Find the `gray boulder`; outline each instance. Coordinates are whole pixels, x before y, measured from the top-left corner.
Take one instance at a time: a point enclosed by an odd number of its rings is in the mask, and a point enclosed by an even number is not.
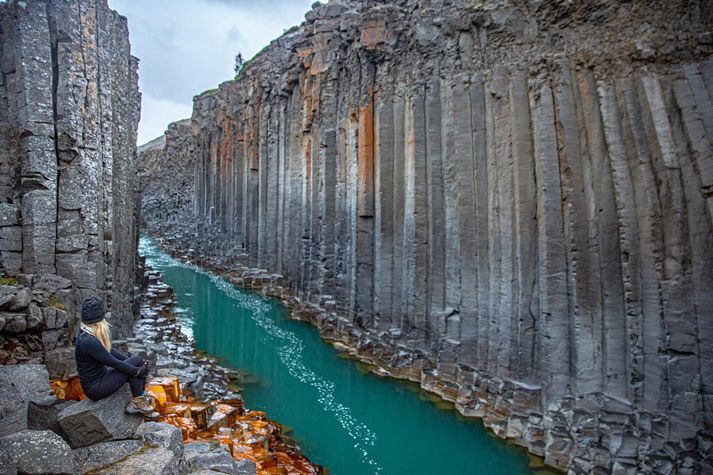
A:
[[[159,447],[171,450],[179,459],[183,454],[184,449],[181,430],[176,427],[166,423],[150,422],[143,422],[136,431],[134,435],[142,438],[145,444],[154,447]]]
[[[51,379],[68,379],[77,375],[76,361],[74,353],[74,348],[57,348],[57,349],[45,352],[45,363],[48,372]]]
[[[70,288],[72,284],[71,280],[59,276],[55,274],[43,274],[38,276],[35,281],[34,288],[38,290],[42,290],[50,294],[56,293],[58,290]]]
[[[8,308],[12,311],[19,311],[28,307],[31,301],[32,295],[31,289],[27,288],[16,289],[18,290],[13,299],[10,303]]]
[[[237,469],[237,474],[242,475],[257,475],[257,466],[255,462],[247,459],[243,459],[236,461]]]
[[[95,474],[110,475],[173,475],[178,473],[179,458],[170,450],[163,448],[150,448],[134,455],[128,457],[108,467],[94,471]]]
[[[51,394],[51,390],[49,382],[49,375],[44,365],[38,364],[28,364],[24,365],[0,366],[0,385],[3,386],[9,385],[16,389],[19,393],[25,396],[29,399],[40,398]]]
[[[11,365],[7,366],[0,366],[0,437],[28,429],[28,411],[30,402],[45,400],[51,396],[48,373],[43,365]]]
[[[3,330],[4,332],[17,334],[25,332],[27,329],[27,319],[25,314],[18,313],[0,312],[0,317],[4,320],[5,324]]]
[[[125,439],[131,437],[143,420],[140,416],[127,414],[124,409],[131,399],[131,395],[128,385],[124,385],[120,390],[107,398],[97,401],[86,399],[63,410],[58,416],[59,424],[68,436],[73,448],[83,447],[107,440]]]
[[[52,396],[48,396],[44,398],[35,400],[29,402],[27,421],[27,428],[33,430],[50,430],[56,433],[69,442],[68,437],[60,425],[58,420],[60,412],[70,406],[79,403],[76,401],[66,401]]]
[[[28,400],[4,399],[0,400],[0,437],[1,437],[28,429]]]
[[[0,308],[4,308],[14,300],[16,295],[18,291],[18,287],[10,285],[0,285]]]
[[[185,445],[183,473],[191,473],[206,470],[227,474],[256,474],[256,467],[253,461],[242,460],[238,464],[225,449],[219,446],[215,448],[205,443],[195,443]]]
[[[60,436],[50,431],[39,431],[25,430],[23,431],[0,438],[0,454],[2,454],[3,472],[33,474],[67,474],[76,473],[74,461],[70,447]]]
[[[109,466],[129,456],[138,453],[144,446],[144,442],[137,440],[122,440],[105,442],[78,449],[74,449],[72,453],[76,467],[79,473],[85,473]]]

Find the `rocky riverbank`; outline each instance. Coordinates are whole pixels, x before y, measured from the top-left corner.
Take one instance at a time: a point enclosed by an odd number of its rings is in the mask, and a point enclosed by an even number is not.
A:
[[[368,332],[356,327],[345,319],[337,316],[331,301],[318,305],[302,302],[291,290],[282,276],[269,273],[262,269],[257,269],[215,258],[206,258],[191,250],[186,251],[181,248],[174,248],[168,239],[155,238],[156,242],[172,257],[216,273],[235,285],[280,300],[286,307],[291,318],[309,323],[317,327],[321,337],[341,353],[364,364],[365,369],[379,376],[411,381],[418,384],[428,393],[434,395],[433,402],[452,404],[459,413],[466,417],[481,418],[487,428],[500,438],[512,438],[500,420],[491,416],[487,417],[470,409],[470,403],[473,396],[472,382],[464,380],[465,370],[460,371],[461,379],[454,381],[445,378],[433,369],[433,364],[424,356],[402,347],[396,352],[377,344],[379,340]],[[559,468],[548,466],[544,463],[544,453],[534,450],[530,456],[532,468],[544,474],[562,472]],[[514,440],[520,446],[522,441]]]
[[[131,397],[127,387],[107,399],[97,402],[85,399],[70,355],[54,365],[54,372],[65,376],[51,381],[48,368],[41,364],[0,365],[0,474],[32,473],[163,474],[217,473],[240,474],[316,474],[324,472],[322,468],[309,462],[294,444],[290,444],[281,426],[268,418],[265,413],[246,409],[235,385],[241,376],[213,359],[196,351],[190,338],[182,332],[175,316],[173,293],[157,273],[147,270],[143,276],[146,287],[133,337],[113,342],[115,346],[145,358],[152,366],[149,392],[157,402],[157,409],[161,415],[159,422],[144,422],[140,417],[124,414],[124,408]]]

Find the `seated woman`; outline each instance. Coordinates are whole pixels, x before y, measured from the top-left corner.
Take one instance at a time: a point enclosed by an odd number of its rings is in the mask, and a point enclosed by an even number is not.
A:
[[[105,309],[103,301],[98,297],[92,297],[84,300],[81,313],[82,321],[76,342],[75,355],[80,382],[85,394],[92,400],[103,399],[115,393],[124,383],[128,382],[133,396],[125,411],[134,414],[139,414],[151,419],[157,418],[158,414],[154,410],[153,401],[145,394],[144,388],[149,366],[138,356],[128,356],[110,347],[111,343],[109,325],[105,318]]]

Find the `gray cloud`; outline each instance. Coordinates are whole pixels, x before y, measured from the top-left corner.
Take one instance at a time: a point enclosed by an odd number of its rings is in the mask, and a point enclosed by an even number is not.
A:
[[[235,54],[240,51],[244,58],[250,58],[271,40],[293,25],[301,23],[314,0],[144,0],[109,0],[110,6],[128,18],[133,54],[140,58],[140,84],[144,98],[138,143],[143,143],[160,134],[169,122],[190,116],[193,96],[233,77],[233,63]]]

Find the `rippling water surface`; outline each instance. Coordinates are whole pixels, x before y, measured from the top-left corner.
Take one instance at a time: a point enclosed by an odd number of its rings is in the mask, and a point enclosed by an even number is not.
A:
[[[162,273],[165,280],[176,291],[178,315],[185,330],[192,333],[198,348],[222,359],[225,364],[250,375],[251,382],[243,385],[246,404],[249,408],[265,411],[274,419],[294,430],[290,433],[310,459],[329,468],[331,474],[340,475],[364,474],[464,474],[513,475],[530,473],[527,455],[520,449],[509,446],[485,432],[480,422],[463,419],[454,412],[438,409],[415,385],[378,377],[364,372],[356,362],[339,358],[335,350],[320,339],[317,331],[309,325],[290,320],[280,302],[235,287],[223,279],[193,266],[183,264],[165,254],[150,239],[142,238],[139,251],[147,257],[148,265]]]

